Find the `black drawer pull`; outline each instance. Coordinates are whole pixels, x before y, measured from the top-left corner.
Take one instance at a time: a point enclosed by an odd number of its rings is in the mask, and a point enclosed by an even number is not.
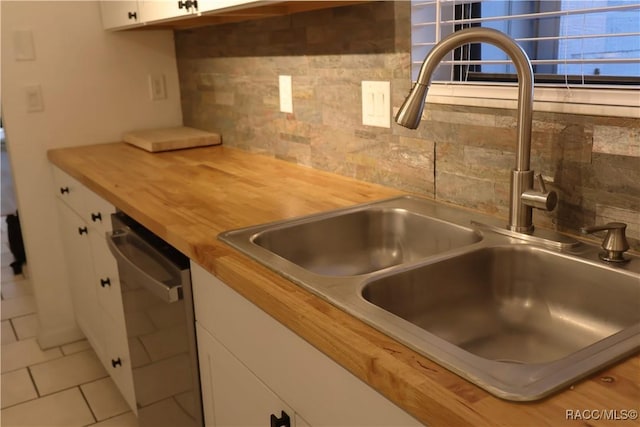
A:
[[[61,187],[60,189],[60,193],[64,195],[66,192],[68,195],[69,191],[69,187]]]
[[[91,213],[91,219],[94,223],[95,222],[99,220],[102,221],[102,217],[100,212],[96,213]]]
[[[101,287],[105,288],[105,287],[109,286],[110,288],[111,284],[110,279],[108,278],[104,279],[100,279],[100,283]]]
[[[286,412],[282,411],[281,412],[281,416],[279,419],[275,414],[271,414],[270,419],[270,426],[273,427],[290,427],[290,418]]]
[[[88,228],[86,227],[78,227],[78,232],[80,235],[87,234],[88,232]]]
[[[114,360],[113,358],[111,361],[112,367],[115,368],[118,366],[122,366],[122,362],[120,358],[118,356],[118,358]]]
[[[128,19],[137,19],[137,13],[135,12],[128,12]]]

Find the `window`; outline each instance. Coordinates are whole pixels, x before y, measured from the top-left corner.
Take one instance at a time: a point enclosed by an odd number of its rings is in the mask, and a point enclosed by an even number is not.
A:
[[[428,50],[447,34],[460,29],[475,26],[494,28],[508,34],[518,42],[530,57],[535,75],[537,109],[578,113],[640,116],[640,2],[628,0],[578,0],[508,1],[412,0],[412,74],[414,81]],[[434,85],[436,98],[455,98],[454,103],[470,103],[461,98],[476,99],[471,105],[484,104],[499,106],[499,99],[514,99],[505,83],[518,80],[512,62],[499,48],[484,43],[464,46],[451,53],[436,72],[432,81],[445,83]],[[435,102],[452,103],[451,99],[435,99]],[[604,109],[596,105],[620,107]],[[486,85],[494,85],[489,92]],[[596,96],[593,88],[599,88]],[[578,107],[566,107],[575,103]]]

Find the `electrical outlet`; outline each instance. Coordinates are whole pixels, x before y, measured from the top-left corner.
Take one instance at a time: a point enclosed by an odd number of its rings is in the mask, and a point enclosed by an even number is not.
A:
[[[279,88],[280,112],[293,113],[292,96],[292,77],[288,75],[279,75]]]
[[[167,98],[166,83],[164,74],[149,74],[149,84],[150,96],[151,100],[162,100]]]
[[[390,128],[390,82],[386,81],[362,81],[362,123],[365,125],[380,127]]]

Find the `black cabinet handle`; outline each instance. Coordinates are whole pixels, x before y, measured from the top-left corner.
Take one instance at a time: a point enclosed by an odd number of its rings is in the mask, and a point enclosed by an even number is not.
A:
[[[128,18],[131,19],[137,19],[137,12],[128,12]]]
[[[80,235],[87,234],[88,232],[88,231],[87,227],[78,227],[78,232]]]
[[[112,367],[115,368],[118,366],[122,366],[122,362],[120,358],[118,356],[118,358],[114,360],[113,358],[111,361]]]
[[[271,414],[270,419],[270,426],[273,427],[290,427],[291,423],[290,422],[290,418],[286,412],[282,411],[281,412],[281,416],[279,419],[275,414]]]
[[[91,213],[91,219],[94,223],[95,222],[99,220],[102,221],[102,217],[100,212],[96,213]]]
[[[69,191],[69,187],[61,187],[60,189],[60,193],[63,194],[67,193],[68,195]]]
[[[100,283],[101,287],[105,288],[105,287],[109,286],[109,287],[111,286],[110,279],[108,278],[104,279],[100,279]]]
[[[193,7],[196,9],[198,8],[198,4],[197,0],[187,0],[185,1],[178,1],[178,5],[179,9],[185,8],[187,10]]]

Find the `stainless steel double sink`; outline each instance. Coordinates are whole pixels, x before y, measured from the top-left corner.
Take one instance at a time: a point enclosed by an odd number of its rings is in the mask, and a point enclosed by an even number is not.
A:
[[[288,220],[225,232],[219,238],[268,267],[495,395],[508,400],[524,401],[542,398],[640,349],[640,257],[631,255],[631,262],[616,266],[599,261],[597,246],[566,239],[559,245],[535,238],[520,238],[479,223],[493,223],[495,219],[416,197],[405,196]]]

